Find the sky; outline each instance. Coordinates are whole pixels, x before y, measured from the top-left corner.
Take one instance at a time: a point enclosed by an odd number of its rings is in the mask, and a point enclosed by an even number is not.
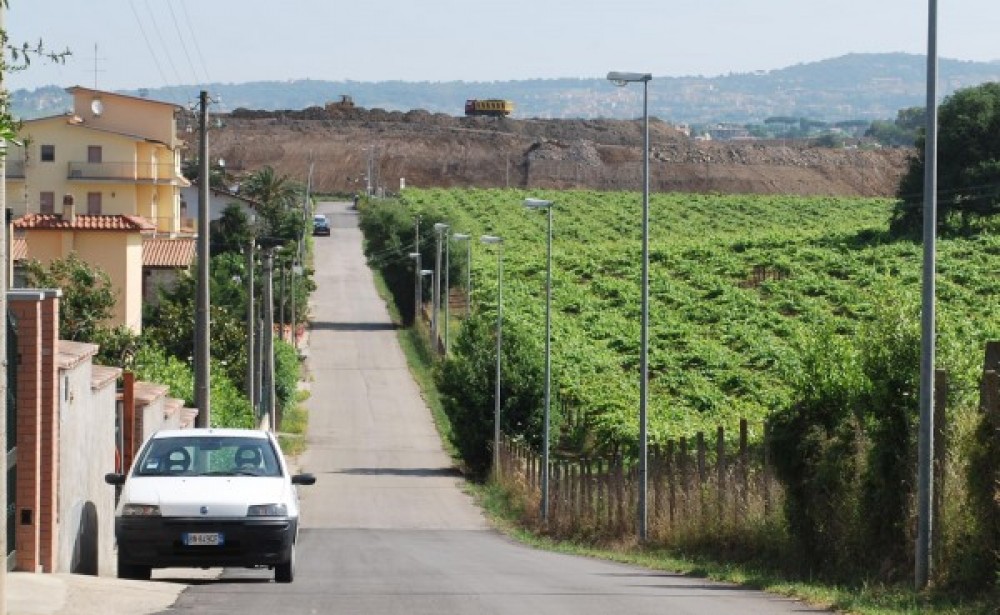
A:
[[[63,65],[37,60],[27,70],[12,72],[4,78],[8,89],[79,85],[107,90],[306,79],[340,81],[492,81],[558,78],[601,78],[610,70],[649,72],[656,76],[707,76],[777,69],[852,53],[881,52],[927,53],[928,0],[504,0],[498,3],[467,0],[60,0],[10,0],[5,23],[12,43],[43,41],[48,48],[73,52]],[[1000,60],[1000,0],[949,0],[938,4],[938,57],[982,61]]]

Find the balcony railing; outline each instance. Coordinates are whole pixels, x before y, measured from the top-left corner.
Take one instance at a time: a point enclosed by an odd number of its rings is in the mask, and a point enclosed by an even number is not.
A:
[[[139,163],[129,162],[103,162],[99,163],[79,162],[70,162],[68,166],[68,179],[75,180],[104,180],[127,181],[172,184],[180,183],[175,165],[169,164]]]

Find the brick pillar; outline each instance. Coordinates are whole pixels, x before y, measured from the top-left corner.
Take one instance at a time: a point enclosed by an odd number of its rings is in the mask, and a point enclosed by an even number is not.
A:
[[[41,374],[40,390],[41,394],[40,481],[40,505],[39,514],[40,552],[39,562],[45,572],[55,572],[58,537],[58,455],[59,429],[58,368],[57,363],[58,345],[59,291],[46,290],[40,307],[41,327]]]
[[[17,475],[15,509],[15,542],[16,554],[15,569],[23,571],[36,572],[40,563],[40,537],[39,520],[41,489],[40,464],[41,450],[41,351],[42,345],[41,308],[42,294],[38,292],[8,292],[9,307],[17,320],[17,350],[18,354],[16,411],[17,415]]]

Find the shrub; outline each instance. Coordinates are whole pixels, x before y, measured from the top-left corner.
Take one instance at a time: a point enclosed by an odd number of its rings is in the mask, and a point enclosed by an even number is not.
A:
[[[453,353],[443,364],[438,374],[438,385],[444,408],[453,428],[453,443],[464,461],[467,471],[474,477],[482,478],[488,473],[491,464],[494,430],[496,367],[495,313],[479,312],[466,320],[452,348]],[[502,334],[500,427],[505,435],[522,438],[536,446],[540,444],[544,417],[544,380],[543,353],[531,341],[517,322],[504,321]],[[559,415],[552,413],[550,434],[558,433]],[[559,405],[552,400],[550,406],[554,410]]]

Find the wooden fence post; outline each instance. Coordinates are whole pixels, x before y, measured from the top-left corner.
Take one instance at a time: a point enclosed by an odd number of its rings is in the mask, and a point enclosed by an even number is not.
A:
[[[933,475],[934,486],[933,490],[932,515],[933,524],[932,533],[936,542],[941,535],[941,526],[942,506],[944,499],[947,451],[948,444],[947,437],[946,407],[948,391],[948,384],[947,371],[943,369],[935,369],[934,402],[934,452]],[[941,549],[934,549],[936,560],[940,561]]]
[[[701,525],[704,528],[706,517],[706,511],[705,492],[707,480],[706,459],[706,446],[704,432],[697,432],[696,436],[698,481],[699,505],[699,514]]]
[[[679,475],[679,484],[681,491],[681,504],[679,512],[684,522],[687,522],[691,512],[690,499],[690,479],[688,471],[688,445],[686,437],[681,437],[679,443],[678,458],[677,462]]]
[[[666,476],[668,492],[668,527],[673,528],[675,522],[676,508],[676,487],[677,479],[674,470],[674,440],[669,440],[667,444],[666,461]]]
[[[748,509],[749,483],[748,485],[749,466],[748,431],[748,424],[746,419],[740,419],[739,464],[739,500],[740,504],[737,508],[737,521],[746,520]]]
[[[723,524],[725,512],[726,488],[726,469],[725,438],[724,427],[718,425],[716,437],[716,453],[717,457],[716,461],[717,479],[717,511],[718,523],[721,528]]]

